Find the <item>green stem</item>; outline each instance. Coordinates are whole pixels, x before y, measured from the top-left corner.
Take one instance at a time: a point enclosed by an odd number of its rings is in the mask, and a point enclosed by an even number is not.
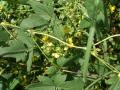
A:
[[[110,36],[94,44],[95,45],[97,45],[111,38],[116,37],[120,37],[120,34],[116,34],[111,36]]]
[[[88,70],[88,66],[91,53],[92,46],[94,37],[95,29],[96,31],[95,25],[92,25],[89,32],[89,36],[86,50],[85,57],[83,65],[83,76],[85,81],[87,74]]]

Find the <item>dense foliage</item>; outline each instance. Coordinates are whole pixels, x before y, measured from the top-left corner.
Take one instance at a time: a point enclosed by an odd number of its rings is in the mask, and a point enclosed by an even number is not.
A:
[[[62,90],[120,90],[120,33],[120,0],[0,0],[0,90]]]

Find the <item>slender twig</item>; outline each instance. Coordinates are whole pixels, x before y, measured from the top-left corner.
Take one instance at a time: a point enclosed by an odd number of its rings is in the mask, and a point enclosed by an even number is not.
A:
[[[20,27],[12,24],[1,22],[3,23],[0,23],[1,26],[8,26],[16,28],[20,28]]]
[[[90,90],[90,86],[91,87],[99,81],[108,75],[112,73],[112,71],[111,71],[107,73],[106,73],[102,76],[95,80],[95,81],[85,88],[85,90]]]
[[[8,34],[16,40],[16,39],[12,34],[11,32],[7,30],[7,29],[3,24],[2,26]]]
[[[49,59],[47,56],[42,50],[38,44],[34,39],[33,37],[33,41],[42,53],[48,61]]]
[[[96,46],[96,45],[99,45],[101,43],[111,38],[114,38],[114,37],[120,37],[120,34],[115,34],[115,35],[110,36],[94,44]],[[4,25],[4,26],[10,26],[15,28],[21,28],[19,26],[16,25],[10,24],[9,23],[0,23],[0,25],[2,25],[3,26]],[[81,47],[84,48],[84,50],[86,50],[86,47]],[[27,31],[32,32],[30,30]],[[45,35],[44,33],[41,33],[43,35],[43,34]],[[68,46],[70,45],[67,43]],[[49,36],[49,34],[46,35]],[[50,36],[52,38],[51,35]],[[77,46],[79,48],[79,46]],[[37,32],[36,32],[37,33]],[[55,37],[56,38],[56,37]],[[57,39],[56,40],[57,40]],[[59,40],[58,40],[59,41]],[[60,41],[61,42],[61,41]],[[63,43],[64,44],[64,43]]]
[[[63,69],[62,72],[71,73],[69,74],[74,74],[79,77],[83,77],[82,73],[72,71]],[[87,78],[91,78],[94,79],[98,78],[98,75],[94,74],[95,75],[87,75]],[[94,76],[94,77],[93,78],[93,76]]]
[[[116,37],[120,37],[120,34],[116,34],[111,36],[110,36],[94,44],[95,45],[97,45],[111,38]]]
[[[106,66],[112,71],[118,73],[120,73],[120,71],[116,69],[116,68],[109,64],[110,63],[104,62],[106,61],[102,59],[95,54],[96,53],[91,52],[91,54],[101,62]]]
[[[108,37],[94,44],[96,46],[96,45],[99,45],[101,43],[111,38],[114,38],[114,37],[120,37],[120,34],[116,34]],[[20,27],[12,24],[9,24],[9,23],[0,23],[0,25],[2,25],[3,26],[4,25],[4,26],[10,26],[15,28],[21,28]],[[86,47],[72,46],[77,48],[80,48],[80,49],[83,48],[84,50],[86,50]],[[46,35],[49,36],[49,34],[41,33],[42,35]],[[65,44],[65,42],[64,41],[62,41],[63,44]],[[50,35],[51,38],[54,36]],[[53,38],[57,40],[58,38],[56,39],[56,37]],[[68,45],[69,46],[68,42],[66,45]],[[27,31],[32,32],[30,30]],[[38,32],[36,32],[36,35]],[[61,40],[60,40],[61,43]],[[40,34],[40,33],[39,33]],[[52,37],[51,36],[52,36]],[[59,41],[59,40],[58,41]],[[63,43],[64,42],[64,43]]]
[[[86,50],[86,47],[82,47],[69,44],[63,41],[58,38],[51,35],[40,32],[33,31],[29,30],[26,30],[29,32],[33,34],[38,34],[50,37],[66,45],[70,47],[81,49]]]

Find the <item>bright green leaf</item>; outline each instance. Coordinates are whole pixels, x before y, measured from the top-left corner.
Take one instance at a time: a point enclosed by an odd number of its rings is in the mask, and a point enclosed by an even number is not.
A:
[[[61,84],[60,90],[83,90],[84,84],[83,79],[81,78],[80,78],[70,81],[66,81],[62,86]]]
[[[53,85],[53,83],[52,79],[46,76],[42,76],[40,75],[37,77],[39,81],[43,84],[48,85]]]
[[[22,21],[20,26],[25,29],[29,29],[32,28],[37,27],[40,26],[38,27],[43,26],[48,24],[48,21],[39,16],[41,15],[38,14],[32,14],[31,16],[26,19],[25,19]]]
[[[3,90],[3,81],[0,81],[0,90]]]
[[[56,73],[58,70],[55,66],[51,66],[46,70],[46,74],[52,75]]]
[[[80,23],[80,28],[89,28],[91,25],[90,21],[86,20],[88,19],[83,19]]]
[[[25,59],[25,57],[27,50],[23,43],[19,41],[14,41],[9,45],[11,46],[7,47],[0,48],[0,56],[7,57],[11,57],[16,58],[16,61],[23,60]]]
[[[93,19],[94,19],[96,15],[96,10],[95,12],[96,9],[95,4],[95,0],[86,0],[85,2],[85,6],[87,10],[87,12],[90,18]]]
[[[28,90],[56,90],[55,87],[56,86],[45,85],[41,83],[36,83],[34,84],[29,85],[25,88]]]
[[[109,90],[120,90],[120,78],[119,78],[116,76],[117,77],[113,82]]]
[[[97,21],[102,21],[104,24],[105,20],[105,17],[103,13],[104,12],[100,12],[97,16]]]
[[[9,87],[10,90],[13,90],[19,82],[19,80],[18,79],[14,79],[12,80],[14,81],[10,82]]]
[[[53,32],[54,36],[62,40],[63,40],[64,36],[64,28],[60,23],[60,22],[56,20],[53,25],[54,29],[53,27]]]
[[[60,73],[56,73],[53,77],[52,75],[52,80],[53,80],[55,85],[58,86],[64,83],[66,79],[67,75]]]
[[[30,72],[32,64],[33,51],[32,49],[29,53],[29,56],[27,62],[27,71]]]
[[[7,41],[9,38],[9,34],[5,31],[0,29],[0,42],[3,41]]]
[[[29,0],[29,2],[28,3],[31,5],[36,14],[37,14],[45,20],[49,20],[54,17],[54,10],[53,7],[51,5],[48,5],[49,2],[47,2],[45,1],[47,3],[47,5],[43,3],[41,3],[34,0]],[[50,2],[50,3],[52,3]],[[44,1],[43,1],[44,2]]]

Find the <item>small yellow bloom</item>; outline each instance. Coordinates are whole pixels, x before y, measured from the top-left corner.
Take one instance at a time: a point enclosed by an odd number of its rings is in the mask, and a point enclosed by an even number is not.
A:
[[[48,36],[44,36],[42,39],[42,42],[47,43],[49,42],[49,37]]]
[[[111,5],[110,3],[109,8],[111,13],[113,13],[115,11],[116,7],[115,5]]]
[[[76,32],[75,35],[76,37],[80,37],[82,34],[82,32]]]
[[[64,47],[64,50],[67,51],[68,49],[68,47]]]
[[[118,75],[119,79],[120,77],[120,72]]]
[[[67,46],[72,47],[74,46],[72,37],[70,38],[69,38],[66,40],[69,45]]]
[[[33,56],[32,59],[33,62],[37,61],[37,59],[38,61],[37,56]]]
[[[59,58],[61,56],[57,53],[52,53],[52,56],[55,58]]]
[[[73,43],[73,42],[72,38],[68,38],[67,41],[69,44]]]
[[[53,43],[51,42],[46,45],[50,47],[53,46]]]
[[[0,13],[3,9],[3,8],[0,4]]]

